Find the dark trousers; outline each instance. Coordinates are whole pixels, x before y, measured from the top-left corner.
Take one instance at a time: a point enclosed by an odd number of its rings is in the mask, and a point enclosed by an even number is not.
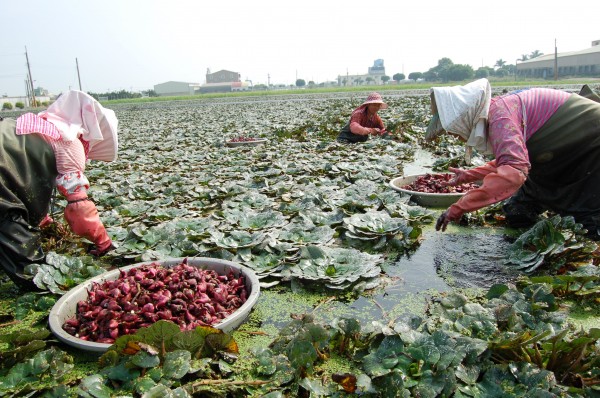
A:
[[[20,289],[29,291],[38,289],[32,281],[32,276],[24,275],[24,268],[28,265],[34,263],[40,263],[44,261],[45,257],[40,244],[40,235],[38,229],[30,226],[22,217],[14,215],[8,215],[0,220],[0,263],[4,271],[10,278]]]

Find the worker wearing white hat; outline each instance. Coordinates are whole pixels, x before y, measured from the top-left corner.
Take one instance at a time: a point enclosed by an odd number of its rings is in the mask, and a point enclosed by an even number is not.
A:
[[[52,193],[55,187],[68,199],[64,215],[73,232],[93,242],[90,254],[101,256],[114,247],[100,219],[95,205],[86,195],[90,184],[84,174],[86,160],[114,161],[117,157],[118,138],[117,133],[118,121],[113,111],[103,107],[94,98],[83,92],[73,90],[63,94],[45,111],[38,114],[28,113],[16,119],[0,120],[0,141],[2,145],[0,160],[0,263],[7,274],[19,287],[32,290],[35,286],[29,277],[22,273],[28,264],[43,262],[45,257],[40,246],[39,226],[53,221],[48,215]]]

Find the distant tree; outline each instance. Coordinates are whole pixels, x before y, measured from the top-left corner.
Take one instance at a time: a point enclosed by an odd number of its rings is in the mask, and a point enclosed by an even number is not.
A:
[[[475,72],[475,77],[479,79],[480,78],[485,78],[489,77],[490,74],[488,68],[484,67],[479,67]]]
[[[495,76],[498,77],[504,77],[508,75],[509,73],[509,71],[505,68],[501,68],[497,70],[496,69]]]
[[[494,66],[500,68],[502,68],[506,63],[507,62],[502,59],[498,59],[495,64]]]
[[[455,64],[443,70],[440,76],[444,81],[460,81],[470,79],[474,76],[473,68],[469,65],[459,64]]]
[[[518,61],[525,61],[529,59],[529,56],[527,54],[523,54],[522,53],[521,58],[518,59]]]
[[[405,79],[405,75],[401,73],[397,73],[392,76],[392,77],[394,81],[399,82]]]
[[[529,57],[531,58],[529,59],[532,59],[540,56],[544,54],[538,50],[533,50],[535,51],[532,51]]]
[[[345,87],[347,83],[347,79],[345,78],[343,80],[342,78],[342,83]]]
[[[390,77],[386,75],[385,75],[381,77],[381,79],[384,85],[390,80]]]
[[[256,90],[267,90],[267,86],[264,84],[257,84],[253,86],[253,89]]]
[[[425,80],[430,82],[438,80],[438,75],[432,68],[426,72],[423,73],[423,77]]]
[[[15,107],[19,109],[23,109],[25,106],[26,105],[22,102],[20,101],[15,103]]]
[[[12,103],[6,102],[4,102],[2,108],[2,110],[11,110],[13,107]]]
[[[142,91],[142,94],[144,94],[148,96],[149,97],[158,97],[158,95],[153,89],[151,90]]]
[[[296,84],[297,87],[302,87],[306,85],[306,84],[305,80],[301,79],[297,79],[295,84]]]
[[[454,65],[454,64],[450,58],[445,57],[438,60],[438,65],[434,67],[429,69],[428,71],[424,73],[424,78],[429,81],[434,81],[447,78],[447,71],[450,67]]]
[[[475,77],[480,78],[486,77],[493,76],[495,75],[495,71],[494,68],[486,66],[485,67],[481,67],[476,70],[475,73]]]
[[[409,79],[417,81],[419,79],[423,78],[423,73],[419,72],[411,72],[408,76]]]
[[[308,82],[308,86],[312,87],[315,86],[315,82],[311,80],[311,81]]]
[[[361,78],[356,78],[355,80],[354,78],[354,83],[357,85],[361,85],[363,83],[363,79]]]
[[[373,78],[369,76],[366,78],[366,82],[369,84],[372,84],[370,83],[374,82],[374,78]]]

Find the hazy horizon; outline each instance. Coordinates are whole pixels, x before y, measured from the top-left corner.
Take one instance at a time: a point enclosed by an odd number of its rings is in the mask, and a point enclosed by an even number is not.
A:
[[[586,49],[600,36],[593,24],[581,24],[582,16],[586,9],[555,9],[513,0],[506,1],[502,7],[488,5],[484,7],[472,0],[429,6],[430,11],[409,10],[399,2],[384,0],[374,4],[352,1],[321,2],[308,0],[297,7],[274,1],[215,3],[207,4],[185,0],[176,0],[166,3],[155,0],[108,1],[96,3],[61,0],[46,2],[37,0],[25,6],[12,2],[3,5],[4,15],[10,15],[2,26],[7,39],[0,46],[0,95],[16,96],[25,95],[25,81],[27,77],[26,47],[35,88],[42,87],[54,94],[79,87],[76,58],[79,65],[82,89],[89,92],[138,91],[152,89],[155,84],[173,81],[204,83],[207,68],[214,72],[222,69],[239,72],[243,80],[251,80],[253,84],[294,84],[297,78],[318,83],[337,79],[338,75],[365,74],[376,59],[383,59],[386,73],[390,77],[397,73],[425,72],[443,58],[449,58],[456,64],[467,64],[476,69],[482,66],[493,67],[499,58],[510,64],[536,50],[544,54],[554,53],[555,41],[559,53]]]

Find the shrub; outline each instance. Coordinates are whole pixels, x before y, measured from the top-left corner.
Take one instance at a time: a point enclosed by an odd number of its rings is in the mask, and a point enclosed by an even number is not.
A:
[[[24,107],[24,103],[22,102],[16,102],[15,105],[16,108],[23,109]]]
[[[13,106],[12,104],[8,102],[4,102],[2,108],[2,110],[10,110],[14,107]]]

